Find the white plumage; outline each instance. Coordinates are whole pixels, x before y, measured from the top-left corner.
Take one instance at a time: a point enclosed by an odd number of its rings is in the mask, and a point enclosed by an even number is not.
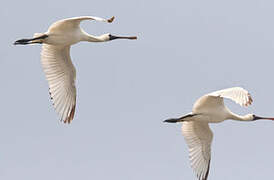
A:
[[[76,71],[71,61],[70,56],[70,46],[65,46],[63,47],[45,44],[43,44],[41,55],[41,61],[49,86],[49,92],[55,108],[57,112],[61,118],[65,122],[70,122],[73,118],[75,112],[76,100],[76,89],[75,85]]]
[[[217,91],[205,95],[200,98],[195,102],[193,107],[192,112],[182,117],[169,119],[164,121],[165,122],[173,123],[182,122],[182,133],[185,139],[189,149],[189,156],[192,168],[193,168],[196,175],[199,180],[207,180],[209,172],[210,163],[211,155],[211,145],[213,137],[213,134],[209,127],[208,123],[218,123],[228,119],[243,121],[252,121],[262,119],[274,120],[273,118],[260,117],[252,114],[248,114],[244,116],[242,116],[232,113],[224,104],[224,98],[230,99],[242,106],[246,106],[251,105],[252,101],[251,95],[245,89],[238,87],[231,88]]]
[[[47,32],[43,33],[35,33],[33,39],[21,39],[15,42],[15,45],[19,44],[22,45],[38,43],[43,44],[42,48],[41,57],[41,63],[48,81],[49,87],[49,92],[54,106],[62,121],[66,123],[70,123],[73,119],[75,113],[76,101],[76,88],[75,86],[76,72],[75,68],[72,63],[70,56],[70,46],[81,41],[96,42],[103,42],[112,40],[117,39],[136,39],[136,37],[128,37],[114,36],[110,34],[104,34],[100,36],[94,36],[87,33],[79,26],[81,21],[86,20],[94,20],[98,21],[111,23],[115,18],[105,19],[99,17],[87,16],[83,16],[79,17],[70,18],[58,21],[52,24],[49,28]]]
[[[210,163],[211,153],[211,149],[210,151],[213,135],[213,134],[209,127],[208,123],[204,122],[196,122],[190,121],[192,122],[183,122],[182,129],[182,133],[188,145],[189,149],[189,156],[191,163],[191,167],[193,168],[197,175],[198,179],[206,178],[208,175]]]

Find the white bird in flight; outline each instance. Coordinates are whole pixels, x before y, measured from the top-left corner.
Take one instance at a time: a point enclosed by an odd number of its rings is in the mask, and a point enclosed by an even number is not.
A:
[[[42,44],[41,61],[49,86],[49,93],[53,102],[54,107],[59,115],[61,119],[64,123],[70,123],[73,119],[75,111],[76,101],[76,91],[75,84],[76,72],[75,68],[72,63],[70,56],[70,46],[77,43],[81,41],[96,42],[103,42],[110,41],[116,39],[138,39],[134,36],[128,37],[110,35],[109,33],[98,36],[94,36],[87,33],[80,27],[80,22],[84,20],[94,20],[98,21],[111,23],[115,18],[105,19],[99,17],[85,16],[77,17],[60,20],[52,24],[49,28],[47,32],[43,33],[35,33],[33,38],[29,39],[21,39],[14,42],[15,45],[24,45],[37,43]]]
[[[248,114],[243,116],[235,114],[228,109],[224,104],[223,98],[231,99],[242,106],[246,106],[251,105],[252,101],[251,95],[244,89],[240,87],[234,87],[210,93],[203,96],[196,101],[191,112],[182,117],[178,118],[174,118],[163,121],[169,123],[173,123],[182,122],[182,133],[185,139],[189,149],[189,156],[192,167],[196,175],[199,180],[207,180],[209,172],[210,163],[211,155],[211,146],[213,135],[208,123],[219,123],[229,119],[240,121],[253,121],[261,119],[274,120],[274,118],[260,117],[253,114]]]

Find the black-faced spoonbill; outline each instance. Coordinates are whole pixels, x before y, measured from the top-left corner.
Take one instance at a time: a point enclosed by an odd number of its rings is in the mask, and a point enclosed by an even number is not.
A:
[[[253,114],[248,114],[243,116],[235,114],[228,109],[224,104],[223,98],[227,98],[234,101],[242,106],[246,106],[251,105],[252,101],[251,95],[245,89],[238,87],[234,87],[210,93],[203,96],[196,101],[193,107],[192,112],[182,117],[178,118],[174,118],[163,121],[169,123],[173,123],[182,122],[182,133],[185,139],[189,149],[189,156],[192,167],[199,180],[207,180],[209,172],[210,163],[211,155],[211,146],[213,135],[212,131],[209,127],[208,123],[217,123],[222,122],[229,119],[241,121],[253,121],[261,119],[274,120],[274,118],[260,117]]]
[[[47,32],[43,33],[35,33],[33,38],[29,39],[21,39],[14,42],[15,45],[24,45],[37,43],[42,44],[41,61],[49,86],[49,91],[54,107],[59,115],[61,119],[64,123],[70,123],[73,119],[75,113],[76,101],[76,90],[75,85],[76,71],[72,63],[70,56],[70,46],[77,43],[81,41],[96,42],[104,42],[113,40],[118,39],[138,39],[134,36],[128,37],[120,36],[116,36],[109,34],[105,34],[98,36],[94,36],[87,33],[80,27],[80,22],[84,20],[93,20],[111,23],[115,19],[113,17],[107,20],[102,18],[89,16],[84,16],[82,17],[78,17],[70,18],[58,21],[52,24],[49,28]]]

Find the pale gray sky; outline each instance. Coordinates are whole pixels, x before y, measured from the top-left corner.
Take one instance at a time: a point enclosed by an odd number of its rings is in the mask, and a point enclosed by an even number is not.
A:
[[[274,56],[274,2],[270,0],[236,0],[224,1],[216,0],[168,1],[164,0],[152,1],[143,0],[89,1],[23,1],[5,0],[0,7],[1,20],[2,18],[0,51],[1,62],[0,80],[2,84],[1,91],[0,162],[0,179],[11,180],[17,179],[40,180],[73,180],[77,179],[116,180],[189,180],[195,178],[188,159],[188,150],[178,125],[161,123],[165,118],[180,116],[191,111],[192,105],[197,98],[206,93],[228,87],[241,86],[249,90],[255,101],[250,108],[243,108],[228,101],[227,105],[237,113],[252,113],[268,116],[274,116],[274,91],[273,78]],[[13,46],[12,43],[17,39],[31,37],[33,33],[46,31],[49,25],[57,20],[80,15],[90,15],[108,18],[112,16],[117,17],[112,24],[85,21],[81,26],[91,34],[101,34],[110,32],[116,35],[137,35],[139,39],[135,41],[114,41],[100,44],[88,43],[81,43],[72,47],[71,57],[77,70],[77,106],[75,118],[70,126],[60,123],[49,98],[48,87],[40,63],[40,45],[26,46]],[[274,123],[265,121],[246,123],[228,121],[221,124],[211,126],[215,135],[212,148],[212,158],[209,179],[242,180],[274,179],[273,169],[274,135]]]

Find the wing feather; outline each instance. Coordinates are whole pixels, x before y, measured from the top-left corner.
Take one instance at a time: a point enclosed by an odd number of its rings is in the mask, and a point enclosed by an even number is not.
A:
[[[109,19],[99,18],[101,17],[89,16],[79,16],[81,17],[76,17],[64,19],[57,21],[54,23],[49,27],[49,31],[55,31],[62,30],[69,27],[73,26],[75,27],[79,26],[81,21],[86,20],[93,20],[102,22],[106,22],[110,23],[114,20],[114,16]]]
[[[223,108],[224,104],[223,98],[225,98],[229,99],[242,106],[250,106],[253,101],[251,96],[248,92],[248,91],[240,87],[232,87],[234,88],[230,88],[217,91],[207,94],[198,99],[195,103],[192,111],[195,112],[199,113],[211,111],[218,111],[218,110]]]
[[[45,73],[49,86],[49,92],[55,109],[59,115],[62,121],[66,123],[70,123],[74,117],[76,102],[76,90],[75,85],[76,71],[71,61],[70,54],[70,46],[58,46],[43,44],[41,56],[41,63]]]
[[[188,146],[189,150],[189,158],[191,163],[191,167],[192,167],[196,175],[199,180],[207,180],[210,165],[211,151],[211,145],[213,137],[213,134],[209,127],[208,123],[189,121],[190,122],[184,121],[182,127],[182,132]]]
[[[248,91],[240,87],[232,87],[234,88],[230,88],[217,91],[213,92],[207,95],[212,96],[226,98],[232,100],[238,104],[240,104],[242,106],[250,106],[253,101],[251,96]]]

